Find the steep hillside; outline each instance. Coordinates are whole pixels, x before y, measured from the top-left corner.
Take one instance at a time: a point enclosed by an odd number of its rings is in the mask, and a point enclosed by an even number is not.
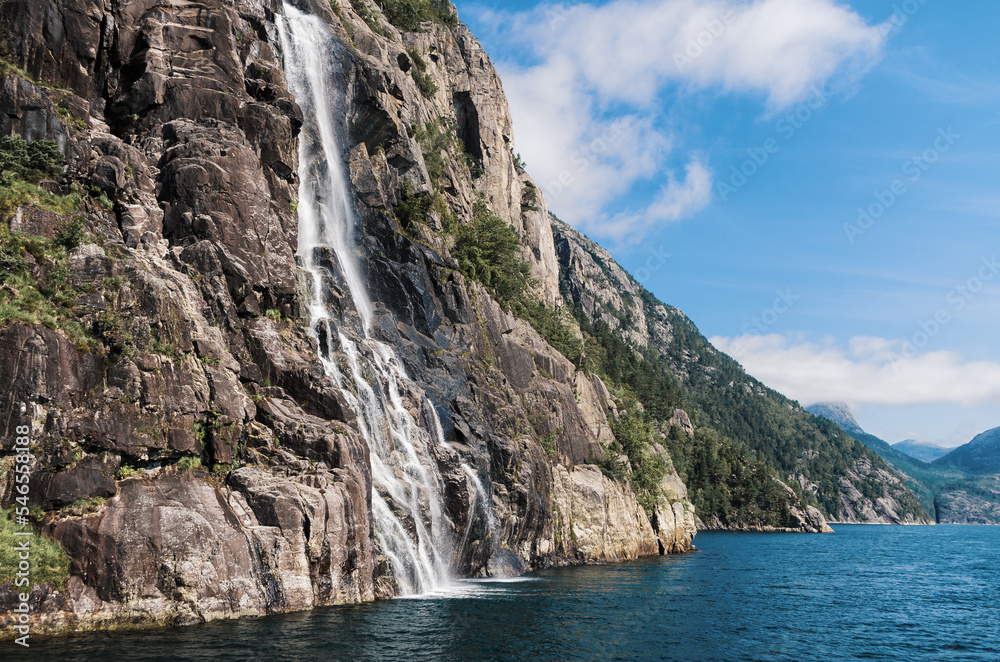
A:
[[[666,451],[638,421],[615,419],[621,404],[594,377],[580,370],[499,304],[506,276],[522,274],[519,295],[541,311],[558,302],[558,271],[547,213],[529,178],[514,165],[509,112],[490,60],[444,2],[387,17],[369,3],[297,3],[319,23],[271,0],[43,3],[9,0],[0,7],[3,54],[2,130],[25,139],[0,146],[3,156],[0,315],[0,374],[5,382],[2,505],[16,506],[14,431],[29,430],[30,516],[36,532],[55,543],[51,564],[31,577],[32,632],[205,621],[389,597],[450,575],[514,574],[550,564],[614,561],[691,548],[695,514]],[[341,200],[351,257],[318,245],[302,256],[298,221],[335,197],[332,163],[314,159],[321,133],[324,148],[342,156],[349,200]],[[286,81],[287,43],[316,55],[319,66],[295,71],[329,87],[328,105],[305,112]],[[17,591],[0,575],[0,633],[10,637]],[[483,256],[502,256],[515,270],[491,273]],[[306,285],[308,263],[324,273],[318,294]],[[622,465],[609,475],[589,460],[611,455]],[[317,39],[294,39],[292,21],[307,22]],[[365,292],[356,291],[346,260],[357,259]],[[332,314],[323,328],[312,326],[316,304]],[[421,571],[425,556],[433,557],[435,577]]]
[[[970,442],[955,449],[934,462],[936,466],[957,468],[972,474],[991,474],[1000,473],[1000,428],[995,428],[979,435]]]
[[[770,474],[794,488],[795,498],[816,506],[829,519],[847,522],[928,522],[928,516],[907,487],[880,458],[828,421],[808,414],[798,405],[753,379],[731,358],[717,351],[682,312],[661,303],[618,266],[606,251],[564,223],[552,219],[561,269],[561,286],[568,303],[576,309],[583,324],[599,338],[608,334],[623,340],[649,364],[679,384],[673,396],[674,402],[690,412],[695,427],[714,430],[728,449],[729,465],[749,465],[759,459],[765,467],[757,475]],[[702,501],[694,491],[695,503],[703,520],[715,516],[732,526],[740,526],[740,509],[728,510],[724,499],[712,497]],[[703,490],[713,490],[719,468],[701,464],[688,470],[689,487],[704,485]]]

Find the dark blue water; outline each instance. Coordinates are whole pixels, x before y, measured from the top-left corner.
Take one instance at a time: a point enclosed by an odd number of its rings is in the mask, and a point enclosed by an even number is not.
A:
[[[518,582],[468,582],[449,595],[322,610],[302,614],[167,630],[78,636],[35,641],[27,655],[3,643],[2,659],[35,660],[127,660],[135,662],[289,660],[467,661],[490,660],[705,660],[904,660],[909,661],[1000,660],[1000,527],[919,527],[839,526],[833,535],[702,533],[696,538],[700,553],[611,566],[571,568],[540,572]]]

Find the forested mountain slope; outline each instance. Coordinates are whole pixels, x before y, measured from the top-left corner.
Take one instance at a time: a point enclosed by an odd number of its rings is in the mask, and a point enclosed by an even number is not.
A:
[[[694,446],[704,445],[707,457],[724,457],[726,462],[698,463],[687,469],[687,479],[701,519],[715,518],[731,526],[741,526],[740,508],[727,503],[726,484],[730,493],[746,488],[753,494],[769,483],[763,477],[771,474],[792,487],[798,498],[816,506],[831,520],[894,523],[927,521],[929,517],[910,491],[880,458],[827,420],[813,416],[788,399],[752,378],[732,359],[715,349],[682,312],[662,303],[619,267],[607,251],[560,221],[553,219],[563,295],[596,337],[611,336],[622,339],[664,378],[653,382],[671,385],[669,404],[687,409],[700,434]],[[732,466],[751,466],[756,460],[764,465],[741,479],[733,479]],[[663,408],[654,414],[664,421]],[[651,390],[645,386],[636,389],[641,393]],[[727,473],[729,480],[718,480]]]

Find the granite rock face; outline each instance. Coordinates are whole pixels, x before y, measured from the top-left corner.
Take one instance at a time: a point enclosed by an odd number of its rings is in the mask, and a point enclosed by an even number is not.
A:
[[[976,479],[953,485],[934,496],[938,523],[958,524],[1000,525],[1000,475],[976,477]]]
[[[0,84],[1,129],[34,140],[54,140],[67,157],[66,175],[53,185],[62,193],[80,190],[87,237],[65,257],[69,281],[79,293],[70,310],[91,344],[41,325],[13,323],[0,330],[0,407],[4,416],[0,495],[5,506],[13,501],[12,431],[28,425],[34,452],[31,499],[45,514],[39,530],[64,546],[71,572],[62,591],[45,583],[32,591],[34,633],[196,622],[372,600],[392,594],[387,565],[373,542],[371,453],[340,387],[326,375],[306,327],[306,298],[296,264],[299,110],[284,79],[277,26],[283,6],[275,0],[136,0],[129,2],[8,0],[0,8],[5,68]],[[433,184],[413,128],[445,118],[458,136],[456,149],[444,154],[445,200],[457,221],[467,223],[480,196],[519,234],[539,298],[562,306],[555,243],[544,200],[514,161],[510,115],[493,65],[468,30],[424,23],[420,32],[401,33],[375,11],[378,33],[345,2],[335,16],[327,2],[297,3],[325,20],[343,46],[344,150],[360,223],[359,254],[377,314],[370,333],[395,349],[414,385],[409,401],[429,397],[448,443],[436,449],[451,527],[472,532],[455,551],[452,565],[459,575],[505,574],[565,563],[614,561],[690,548],[695,516],[676,473],[671,475],[662,508],[648,517],[628,485],[608,478],[588,462],[612,441],[608,390],[548,345],[527,323],[508,315],[483,288],[459,274],[445,238],[431,228],[402,228],[393,211],[406,191],[429,192]],[[69,218],[28,205],[4,218],[11,230],[50,237]],[[462,464],[482,474],[490,498],[490,523],[476,522]],[[13,592],[0,586],[0,634],[10,636]],[[425,96],[412,76],[418,52],[437,91]],[[343,305],[343,329],[352,330],[353,305],[344,291],[331,292]],[[414,408],[413,415],[426,428],[434,423]]]

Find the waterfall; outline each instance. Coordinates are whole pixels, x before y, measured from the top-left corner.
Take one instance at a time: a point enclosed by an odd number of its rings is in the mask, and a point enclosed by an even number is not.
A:
[[[318,18],[304,14],[286,2],[284,6],[284,18],[278,22],[285,60],[285,71],[288,85],[304,115],[299,141],[299,224],[298,255],[311,278],[310,315],[313,320],[331,319],[325,305],[324,275],[316,248],[326,247],[334,250],[365,330],[372,320],[373,308],[353,252],[354,215],[338,139],[338,127],[332,114],[339,96],[332,82],[340,53],[327,28]]]
[[[335,112],[341,104],[335,83],[341,51],[322,20],[301,12],[286,2],[278,24],[288,85],[304,114],[299,151],[298,259],[308,279],[310,333],[319,346],[319,356],[329,376],[335,380],[358,419],[361,432],[370,450],[373,483],[372,506],[376,544],[389,563],[400,594],[420,594],[448,584],[454,546],[451,525],[444,512],[444,485],[434,455],[434,445],[445,445],[435,408],[412,383],[392,348],[368,336],[373,309],[355,253],[355,221]],[[337,262],[361,322],[361,333],[353,339],[337,327],[337,316],[330,306],[330,283],[337,279]],[[406,406],[405,395],[418,393],[432,435],[420,427]]]

